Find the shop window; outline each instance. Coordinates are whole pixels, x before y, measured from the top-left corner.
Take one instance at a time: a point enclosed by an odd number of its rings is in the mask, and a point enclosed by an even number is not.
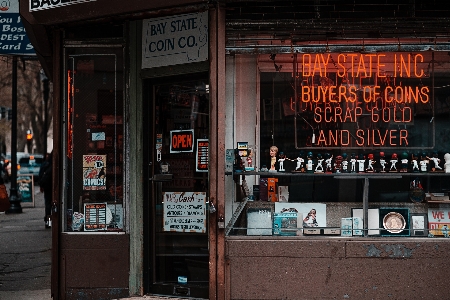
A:
[[[449,217],[450,163],[449,147],[450,109],[448,78],[450,74],[450,58],[447,53],[429,51],[414,53],[401,52],[371,53],[309,53],[238,55],[228,57],[227,80],[233,84],[233,93],[228,94],[227,99],[233,106],[234,129],[229,136],[227,163],[227,184],[235,185],[233,192],[228,192],[229,198],[236,201],[227,204],[229,211],[226,233],[230,235],[309,236],[329,235],[348,236],[448,236]],[[238,144],[246,141],[256,144],[258,161],[253,161],[254,171],[246,169],[246,158],[238,154]],[[251,106],[257,114],[253,121],[239,111]],[[418,217],[423,222],[417,225]]]
[[[67,185],[64,200],[65,211],[64,218],[64,231],[71,232],[92,232],[123,231],[125,227],[124,220],[123,184],[124,162],[123,155],[124,149],[123,110],[123,72],[122,49],[115,49],[67,48],[66,53],[66,115],[67,125],[65,133],[66,140],[65,147],[67,165],[65,174]]]

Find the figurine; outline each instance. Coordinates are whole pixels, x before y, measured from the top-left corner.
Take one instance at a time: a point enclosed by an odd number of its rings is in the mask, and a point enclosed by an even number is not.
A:
[[[356,156],[354,152],[353,154],[352,152],[350,161],[351,165],[351,171],[352,173],[356,172]]]
[[[391,156],[390,163],[390,165],[391,163],[389,172],[397,172],[396,164],[398,161],[398,157],[396,153],[394,153]]]
[[[305,171],[304,168],[303,164],[305,160],[304,161],[303,155],[304,157],[304,153],[302,150],[299,155],[296,159],[297,163],[296,168],[294,172],[303,172]]]
[[[387,171],[385,171],[386,163],[385,156],[384,152],[380,152],[380,159],[381,171],[379,172],[383,172],[383,173]]]
[[[374,156],[371,152],[369,155],[368,153],[368,165],[366,169],[365,170],[365,171],[370,173],[374,172],[373,164],[375,163]]]
[[[365,170],[365,158],[363,154],[361,152],[358,156],[358,161],[357,159],[358,165],[358,173],[366,171]]]
[[[307,157],[307,159],[306,172],[311,173],[313,173],[313,157],[312,159],[313,155],[312,152],[308,152]]]
[[[348,164],[347,155],[348,154],[344,153],[342,155],[342,171],[343,173],[347,173],[348,171]]]
[[[431,167],[431,171],[434,172],[438,170],[442,170],[442,167],[439,166],[440,160],[438,157],[438,153],[437,152],[433,152],[433,157],[429,158],[430,157],[426,157],[433,162],[433,166]]]
[[[253,162],[253,150],[251,149],[248,150],[248,155],[246,159],[247,161],[247,166],[245,168],[246,171],[254,171],[255,167],[254,169]]]
[[[335,173],[341,173],[343,170],[343,165],[344,163],[343,156],[339,155],[337,155],[334,162],[334,167]]]
[[[262,165],[262,167],[260,171],[263,172],[268,172],[269,171],[266,165]]]
[[[444,156],[445,164],[444,162],[445,173],[450,173],[450,153],[446,153]]]
[[[282,172],[284,172],[285,171],[284,166],[284,161],[286,160],[286,156],[285,156],[284,152],[280,152],[278,161],[279,163],[279,170],[277,171]]]
[[[416,154],[412,154],[411,165],[412,163],[412,171],[415,172],[419,172],[418,157],[418,155]]]
[[[333,155],[329,156],[331,155],[328,153],[325,154],[326,159],[325,161],[326,167],[325,169],[326,173],[332,173],[332,163]]]
[[[315,169],[315,173],[323,173],[323,163],[324,159],[323,159],[321,154],[319,153],[317,156],[317,164]]]
[[[422,153],[421,159],[419,165],[420,163],[420,172],[427,172],[428,170],[428,166],[429,162],[428,157],[426,153]]]
[[[243,162],[241,156],[239,154],[239,150],[237,148],[234,150],[234,154],[235,156],[233,166],[234,172],[242,172],[244,168]]]
[[[400,172],[407,172],[408,170],[408,158],[407,160],[408,154],[405,152],[404,151],[401,155],[401,165]]]
[[[278,148],[275,146],[271,146],[270,149],[271,163],[269,171],[274,172],[276,172],[275,167],[275,166],[277,159]]]

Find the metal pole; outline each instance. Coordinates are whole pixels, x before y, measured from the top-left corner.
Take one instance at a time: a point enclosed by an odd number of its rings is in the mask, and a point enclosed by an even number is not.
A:
[[[48,111],[49,89],[49,80],[45,74],[44,70],[42,69],[41,68],[40,75],[41,80],[43,83],[43,91],[44,111],[44,126],[43,130],[44,134],[44,154],[48,152],[47,148],[48,148],[47,140],[48,122]]]
[[[11,125],[12,129],[11,138],[11,174],[10,197],[10,208],[5,213],[22,213],[21,200],[17,193],[17,63],[18,57],[13,55],[12,74],[12,121]]]

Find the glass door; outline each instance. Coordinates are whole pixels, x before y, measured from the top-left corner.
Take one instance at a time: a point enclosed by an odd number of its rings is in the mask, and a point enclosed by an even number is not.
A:
[[[146,264],[149,291],[158,294],[204,298],[208,298],[209,270],[208,225],[208,174],[209,100],[207,80],[207,74],[191,75],[186,76],[168,77],[161,79],[143,81],[147,106],[145,119],[148,125],[148,133],[143,133],[148,155],[148,214],[146,222],[146,244],[148,256]]]

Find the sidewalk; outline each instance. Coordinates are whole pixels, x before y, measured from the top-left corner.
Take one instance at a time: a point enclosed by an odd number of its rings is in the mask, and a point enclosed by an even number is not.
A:
[[[30,203],[22,203],[22,213],[14,214],[10,214],[0,213],[0,300],[51,300],[51,229],[45,229],[44,222],[44,199],[43,195],[39,190],[39,185],[34,185],[35,207]],[[8,193],[10,193],[10,183],[6,184]]]
[[[44,199],[43,195],[39,190],[39,185],[34,185],[35,207],[30,203],[21,203],[23,212],[16,214],[6,214],[0,211],[0,300],[51,300],[51,229],[45,229],[44,222]],[[138,300],[142,299],[149,300],[167,300],[196,299],[194,298],[182,298],[159,296],[149,296],[120,298],[122,300]],[[10,193],[10,185],[6,184],[8,193]]]

